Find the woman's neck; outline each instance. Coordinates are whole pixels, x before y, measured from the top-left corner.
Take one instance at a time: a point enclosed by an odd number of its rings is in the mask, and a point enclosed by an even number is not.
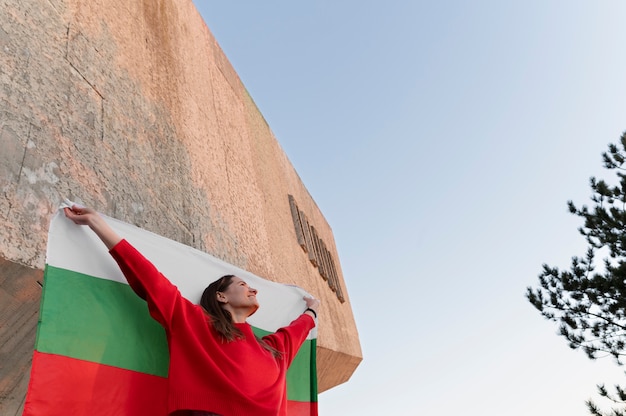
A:
[[[248,317],[252,315],[259,308],[232,308],[228,303],[224,307],[230,314],[232,318],[233,323],[245,323]]]
[[[239,313],[239,314],[230,312],[233,320],[233,323],[245,323],[249,315],[245,313]]]

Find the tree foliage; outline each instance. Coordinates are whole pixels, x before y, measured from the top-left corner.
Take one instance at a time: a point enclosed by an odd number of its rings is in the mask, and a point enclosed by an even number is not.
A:
[[[620,366],[626,354],[626,132],[621,136],[619,145],[610,144],[607,151],[602,155],[604,167],[615,176],[614,184],[594,177],[590,178],[592,206],[577,207],[572,201],[568,202],[569,212],[583,219],[585,224],[578,229],[589,245],[584,256],[572,258],[569,270],[564,270],[544,264],[539,277],[539,288],[527,288],[526,297],[534,307],[538,309],[545,318],[559,323],[559,331],[573,349],[582,349],[591,360],[604,355],[611,355]],[[626,402],[626,396],[620,387],[616,386],[614,394],[610,394],[602,384],[598,389],[600,395],[623,407]],[[592,402],[587,402],[590,413],[599,416],[613,415],[626,416],[626,408],[614,409],[609,413],[604,413]],[[597,268],[593,261],[600,252],[605,256],[602,260],[603,267]]]
[[[626,409],[623,407],[626,402],[626,392],[621,386],[617,385],[615,387],[615,394],[610,394],[604,385],[598,385],[598,391],[599,395],[622,407],[623,408],[614,408],[609,412],[603,412],[591,399],[586,402],[589,411],[592,415],[597,416],[626,416]]]

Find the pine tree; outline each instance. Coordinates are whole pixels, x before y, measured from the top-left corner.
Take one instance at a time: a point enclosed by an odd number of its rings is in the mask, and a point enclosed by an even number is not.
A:
[[[607,152],[602,154],[604,167],[616,176],[616,184],[612,185],[604,180],[590,179],[593,207],[583,206],[579,208],[572,201],[568,201],[569,212],[584,219],[584,225],[578,229],[589,244],[585,256],[572,258],[569,270],[564,270],[544,264],[540,274],[538,288],[527,288],[526,296],[530,302],[545,318],[559,323],[560,335],[566,338],[571,348],[583,350],[590,359],[595,359],[602,355],[611,355],[618,365],[622,365],[626,352],[626,132],[621,136],[619,145],[610,144]],[[618,407],[605,414],[591,399],[587,403],[590,413],[597,416],[626,416],[626,394],[621,386],[615,386],[615,393],[611,395],[603,385],[598,385],[599,395],[612,401]],[[593,262],[598,254],[605,256],[602,261],[604,267],[597,269]]]

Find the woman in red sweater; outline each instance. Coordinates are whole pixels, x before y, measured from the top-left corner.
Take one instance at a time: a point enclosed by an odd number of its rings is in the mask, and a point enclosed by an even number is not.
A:
[[[195,305],[183,297],[175,286],[156,269],[154,265],[115,232],[96,211],[76,206],[65,208],[65,215],[76,224],[89,226],[104,243],[124,274],[131,288],[147,302],[151,316],[165,328],[170,354],[167,406],[169,416],[287,416],[286,371],[310,331],[315,327],[319,300],[305,296],[305,309],[303,314],[286,327],[260,339],[256,337],[246,319],[258,309],[257,291],[236,275],[227,275],[210,284],[204,291],[199,305]]]

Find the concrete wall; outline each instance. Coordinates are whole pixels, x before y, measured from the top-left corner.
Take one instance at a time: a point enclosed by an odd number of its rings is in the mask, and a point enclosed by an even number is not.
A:
[[[339,262],[332,231],[238,77],[190,0],[0,0],[0,260],[0,414],[14,414],[23,400],[34,339],[39,285],[44,264],[48,222],[64,196],[82,202],[114,217],[207,252],[271,280],[300,285],[323,299],[318,342],[319,390],[325,390],[348,380],[362,358],[358,336]],[[287,195],[292,195],[335,261],[345,302],[341,303],[298,244]],[[11,343],[18,331],[23,342],[19,349]],[[18,314],[25,319],[11,319]]]

